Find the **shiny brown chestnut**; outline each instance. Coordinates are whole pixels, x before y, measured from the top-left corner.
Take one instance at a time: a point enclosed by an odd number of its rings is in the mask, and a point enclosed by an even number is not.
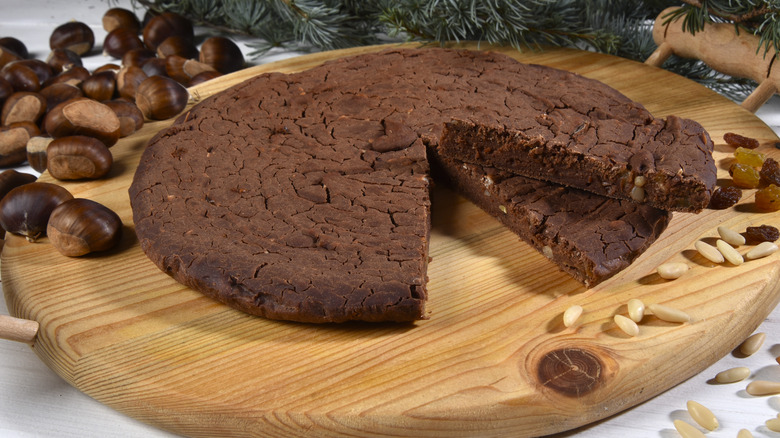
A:
[[[4,67],[7,64],[11,62],[16,61],[24,59],[11,50],[4,47],[0,46],[0,68]]]
[[[197,74],[191,78],[189,85],[191,87],[221,76],[222,74],[214,70],[209,71],[203,71]]]
[[[181,84],[186,87],[190,86],[191,78],[204,71],[215,71],[211,66],[202,63],[193,59],[189,59],[176,55],[170,55],[165,58],[166,62],[166,69],[167,75]]]
[[[0,71],[0,76],[11,84],[16,91],[28,91],[35,92],[41,90],[41,82],[35,71],[27,65],[21,64],[22,60],[7,63]]]
[[[46,63],[50,66],[52,70],[56,75],[63,71],[68,70],[76,66],[84,66],[81,57],[73,51],[66,49],[53,49],[46,58]]]
[[[0,126],[0,167],[17,166],[26,160],[26,144],[31,137],[40,133],[36,125],[29,122],[18,122],[5,126]]]
[[[134,101],[138,85],[148,77],[141,67],[130,65],[122,68],[118,73],[116,79],[116,83],[118,92],[121,97]]]
[[[66,83],[55,83],[44,88],[38,93],[46,99],[46,104],[47,108],[53,108],[57,105],[68,100],[84,96],[82,89],[77,86]]]
[[[31,183],[37,180],[37,176],[27,173],[18,171],[14,169],[8,169],[0,173],[0,200],[5,197],[5,195],[15,188],[22,185]]]
[[[171,36],[178,35],[194,41],[194,31],[193,26],[189,19],[179,14],[172,12],[165,12],[151,18],[144,27],[143,32],[143,40],[147,47],[154,50],[166,39]]]
[[[159,76],[167,76],[166,65],[166,60],[161,58],[153,58],[148,60],[142,65],[142,69],[148,77]]]
[[[53,177],[59,180],[69,180],[98,179],[106,175],[110,170],[113,163],[113,158],[109,149],[98,139],[81,135],[56,138],[49,143],[46,152],[46,168]]]
[[[26,145],[26,155],[27,161],[31,168],[41,173],[46,170],[46,151],[49,144],[54,139],[50,137],[40,136],[34,136],[29,139]]]
[[[9,191],[0,202],[0,225],[5,231],[26,237],[28,241],[34,242],[46,233],[48,221],[52,211],[63,202],[74,198],[66,188],[55,184],[42,182],[32,182],[15,188]]]
[[[142,67],[145,62],[150,59],[156,58],[156,53],[148,48],[143,48],[141,49],[133,49],[125,53],[121,60],[121,66],[126,67],[131,66]]]
[[[148,77],[138,87],[136,95],[136,103],[138,107],[147,118],[154,120],[163,120],[173,117],[181,112],[187,105],[189,98],[189,93],[186,88],[171,78],[159,76]]]
[[[24,43],[20,40],[14,37],[6,37],[0,38],[0,47],[7,49],[17,54],[20,58],[25,59],[29,58],[29,53],[28,49]]]
[[[104,70],[99,72],[94,73],[80,84],[81,89],[86,97],[99,101],[109,100],[113,98],[116,92],[116,71],[112,70]]]
[[[84,80],[90,77],[91,73],[84,66],[74,66],[69,69],[65,70],[51,78],[42,85],[43,88],[56,83],[67,83],[73,85],[79,85]]]
[[[119,7],[109,9],[105,12],[102,18],[102,24],[103,28],[106,32],[110,32],[118,28],[122,28],[131,30],[137,34],[139,33],[141,26],[140,22],[136,15],[131,11],[127,9]]]
[[[141,49],[145,47],[143,42],[137,34],[137,30],[119,27],[109,32],[104,39],[103,48],[103,54],[121,60],[128,51],[136,49]]]
[[[112,100],[112,101],[103,102],[115,112],[120,122],[120,138],[122,138],[132,134],[142,128],[144,123],[144,116],[140,109],[132,102],[124,100]]]
[[[231,40],[227,38],[219,36],[214,36],[205,40],[201,46],[199,61],[211,66],[220,73],[227,74],[242,69],[245,62],[243,55],[239,47]]]
[[[158,45],[156,52],[158,57],[163,58],[172,55],[180,56],[186,59],[197,59],[199,55],[199,52],[192,39],[187,38],[179,35],[175,35],[167,38]]]
[[[47,231],[50,243],[63,255],[71,257],[76,257],[113,248],[118,244],[121,238],[122,226],[121,218],[112,210],[100,203],[85,198],[75,198],[62,203],[54,209],[48,222]]]
[[[14,91],[13,86],[6,80],[0,77],[0,109],[6,100]]]
[[[15,122],[26,121],[37,123],[46,111],[46,100],[40,93],[20,91],[14,93],[6,99],[0,114],[0,125],[8,125]]]
[[[93,32],[89,26],[82,22],[76,21],[70,21],[55,28],[50,37],[49,43],[52,50],[59,48],[69,49],[79,55],[84,55],[91,51],[94,46],[95,41]]]
[[[46,132],[54,138],[76,135],[83,135],[96,138],[109,147],[115,144],[119,138],[120,122],[113,110],[104,104],[88,98],[75,98],[59,104],[48,112],[44,119],[44,127]]]

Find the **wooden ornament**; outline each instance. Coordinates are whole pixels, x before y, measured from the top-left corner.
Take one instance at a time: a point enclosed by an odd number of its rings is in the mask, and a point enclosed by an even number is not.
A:
[[[731,76],[752,79],[760,84],[740,105],[753,113],[780,89],[780,69],[772,69],[775,58],[773,51],[761,49],[760,37],[745,31],[737,33],[734,25],[727,23],[709,23],[703,30],[693,34],[684,30],[682,17],[667,22],[671,14],[679,8],[671,7],[661,12],[655,20],[653,31],[653,37],[658,47],[644,63],[659,67],[673,54],[685,58],[698,59],[720,73]]]

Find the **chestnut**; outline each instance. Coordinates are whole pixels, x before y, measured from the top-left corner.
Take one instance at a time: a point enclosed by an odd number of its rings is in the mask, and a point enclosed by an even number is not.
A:
[[[39,94],[43,96],[46,100],[46,108],[53,108],[57,105],[68,100],[79,97],[83,97],[84,95],[83,91],[77,86],[66,83],[56,83],[48,86],[42,89]]]
[[[162,120],[170,118],[180,113],[187,105],[189,98],[189,94],[186,88],[171,78],[160,76],[147,77],[138,87],[136,95],[136,103],[138,107],[147,118],[154,120]]]
[[[144,123],[144,116],[140,109],[133,102],[122,100],[113,100],[104,103],[115,112],[120,122],[120,138],[122,138],[132,134],[142,128]]]
[[[167,75],[186,87],[190,86],[191,78],[204,71],[216,71],[210,66],[202,63],[193,59],[189,59],[176,55],[170,55],[165,58],[166,62],[166,69]]]
[[[48,112],[44,119],[44,127],[46,132],[54,138],[76,135],[84,135],[96,138],[108,146],[114,145],[119,138],[120,126],[119,120],[111,108],[100,102],[85,97],[72,99],[59,104]]]
[[[134,101],[138,85],[145,80],[148,76],[143,70],[143,69],[137,66],[130,65],[122,68],[117,74],[116,81],[117,89],[121,97]]]
[[[5,195],[15,188],[22,185],[34,182],[38,179],[36,176],[28,173],[20,172],[14,169],[8,169],[0,173],[0,200],[5,197]]]
[[[37,130],[37,126],[29,122],[19,122],[6,126],[0,127],[0,167],[14,166],[20,164],[26,160],[26,145],[33,132],[35,136],[41,132],[30,131],[33,129]],[[25,123],[29,123],[32,127],[25,126]]]
[[[172,12],[165,12],[161,14],[153,17],[145,25],[143,31],[143,40],[147,47],[154,51],[166,39],[171,36],[178,35],[194,41],[194,31],[193,26],[189,19],[179,14]]]
[[[14,61],[22,60],[23,58],[10,49],[0,46],[0,68],[4,67],[7,64]]]
[[[142,65],[142,69],[148,77],[157,76],[167,76],[166,65],[166,60],[161,58],[153,58],[148,60]]]
[[[118,244],[121,238],[122,222],[118,215],[112,210],[100,203],[85,198],[75,198],[64,202],[57,206],[51,214],[47,227],[47,233],[50,242],[61,254],[71,257],[77,257],[93,252],[105,251],[114,247]]]
[[[199,55],[199,52],[192,39],[187,38],[179,35],[175,35],[167,38],[159,44],[156,50],[158,57],[163,58],[172,55],[180,56],[186,59],[197,59]]]
[[[21,64],[22,60],[7,63],[0,71],[0,76],[9,82],[16,91],[30,91],[35,92],[41,90],[41,80],[33,69],[27,65]]]
[[[47,166],[46,159],[46,151],[49,144],[54,140],[50,137],[38,136],[34,136],[29,139],[26,145],[26,158],[31,168],[41,173],[45,171]]]
[[[45,235],[48,222],[51,213],[59,204],[73,198],[72,194],[65,188],[56,184],[41,182],[32,182],[14,188],[7,193],[0,202],[0,225],[5,231],[25,236],[29,242],[34,242],[40,237]]]
[[[21,41],[14,37],[6,37],[0,38],[0,47],[4,48],[13,52],[17,55],[22,59],[26,59],[29,58],[29,52],[25,44]]]
[[[84,66],[80,56],[71,50],[61,48],[52,50],[46,59],[46,63],[51,67],[52,71],[56,74],[60,73],[63,71],[68,70],[76,66]]]
[[[220,76],[223,75],[215,70],[211,70],[209,71],[203,71],[193,76],[190,81],[189,86],[192,87]]]
[[[53,177],[59,180],[99,179],[109,172],[113,163],[113,158],[109,149],[98,139],[91,137],[77,135],[58,138],[51,141],[46,150],[46,168]]]
[[[27,121],[35,123],[40,119],[47,110],[46,104],[46,100],[40,93],[19,91],[12,94],[4,103],[0,117],[0,125],[8,125],[15,122],[23,121]]]
[[[99,72],[94,73],[80,84],[81,89],[86,97],[99,101],[109,100],[113,98],[116,91],[116,72],[113,70],[104,70]]]
[[[104,39],[103,48],[103,54],[121,60],[126,53],[131,50],[145,48],[144,44],[137,34],[136,30],[119,27],[109,32]]]
[[[49,80],[54,74],[52,67],[45,62],[41,60],[37,59],[24,59],[16,62],[17,63],[26,66],[31,69],[35,73],[38,78],[40,83],[42,84]]]
[[[50,37],[49,43],[52,50],[59,48],[69,49],[79,55],[84,55],[91,51],[95,42],[93,30],[83,22],[74,21],[70,21],[55,28]]]
[[[102,26],[106,32],[110,32],[118,28],[128,29],[137,34],[139,33],[141,26],[140,22],[136,15],[130,10],[119,7],[109,9],[105,12],[102,18]]]
[[[121,60],[122,67],[135,66],[141,68],[148,59],[156,58],[156,53],[148,48],[142,48],[140,49],[132,49],[125,53]]]
[[[218,36],[214,36],[205,40],[201,46],[199,61],[210,66],[221,73],[226,74],[242,69],[245,62],[243,55],[239,47],[231,40],[227,38]]]
[[[6,80],[0,77],[0,108],[6,100],[14,91],[13,86]]]
[[[90,72],[83,66],[74,66],[69,69],[65,70],[51,78],[41,86],[44,87],[57,83],[67,83],[73,85],[79,85],[84,80],[91,76]]]

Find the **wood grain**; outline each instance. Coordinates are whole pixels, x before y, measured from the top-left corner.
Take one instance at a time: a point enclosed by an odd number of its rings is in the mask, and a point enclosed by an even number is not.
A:
[[[2,252],[2,274],[5,296],[11,315],[37,321],[41,328],[33,350],[48,366],[86,394],[130,416],[185,436],[210,436],[537,436],[574,428],[622,411],[683,381],[724,356],[752,332],[780,300],[778,255],[747,262],[740,266],[715,266],[696,254],[692,243],[703,238],[713,243],[718,224],[742,231],[746,226],[778,222],[779,213],[756,213],[750,189],[736,209],[676,215],[661,239],[624,272],[592,289],[584,288],[473,205],[441,188],[434,192],[431,246],[429,319],[413,324],[375,324],[309,325],[265,320],[239,313],[182,286],[163,274],[143,255],[134,236],[127,190],[146,140],[171,122],[156,122],[113,147],[116,165],[107,180],[63,184],[77,196],[96,200],[115,210],[126,224],[120,247],[107,253],[74,259],[61,256],[44,240],[36,245],[10,236]],[[643,104],[657,116],[673,114],[698,120],[713,136],[720,179],[727,179],[731,149],[721,139],[728,130],[760,139],[762,152],[779,160],[775,134],[751,113],[711,91],[665,71],[619,58],[566,49],[521,53],[508,48],[492,47],[519,59],[570,70],[603,81]],[[294,72],[337,57],[377,50],[378,46],[311,55],[248,69],[192,89],[197,100],[253,75],[269,71]],[[692,315],[692,323],[674,324],[647,315],[636,338],[625,335],[611,321],[630,298],[677,307]],[[692,269],[678,281],[661,280],[653,270],[665,261],[686,261]],[[586,312],[575,327],[563,327],[562,312],[572,304],[582,305]]]

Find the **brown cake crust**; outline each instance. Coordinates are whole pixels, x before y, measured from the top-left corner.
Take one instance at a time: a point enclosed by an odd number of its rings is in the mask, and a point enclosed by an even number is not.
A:
[[[336,60],[298,74],[263,74],[203,101],[148,143],[129,191],[137,234],[143,250],[161,269],[183,283],[243,311],[270,318],[309,322],[372,321],[411,321],[425,317],[426,283],[430,207],[427,148],[436,148],[444,122],[459,118],[500,124],[516,129],[536,122],[534,117],[550,105],[532,90],[541,80],[592,88],[606,108],[625,108],[633,117],[652,118],[647,112],[607,86],[569,73],[545,67],[522,64],[506,56],[487,52],[433,48],[392,50]],[[601,279],[618,271],[622,264],[600,275]],[[603,210],[617,201],[605,200]],[[588,219],[604,223],[597,215]]]

